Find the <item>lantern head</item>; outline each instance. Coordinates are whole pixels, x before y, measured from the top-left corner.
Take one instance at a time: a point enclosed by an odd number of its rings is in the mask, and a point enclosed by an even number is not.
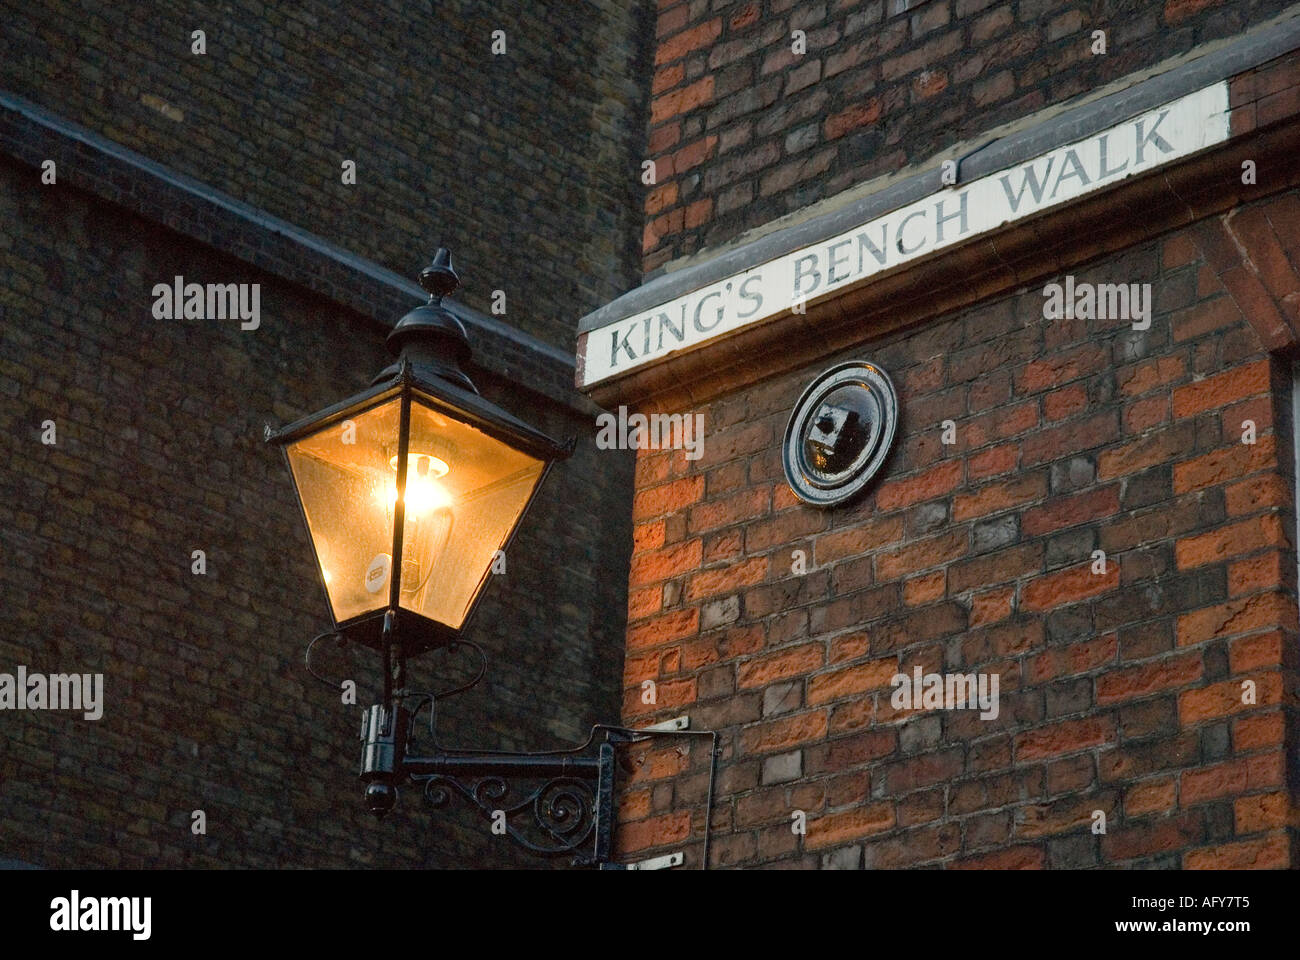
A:
[[[379,649],[384,614],[395,610],[402,645],[408,655],[451,642],[462,630],[552,463],[569,455],[574,444],[561,445],[480,396],[462,366],[471,355],[463,324],[441,302],[459,284],[446,249],[441,249],[419,277],[430,301],[405,315],[386,341],[398,360],[378,376],[370,389],[268,435],[268,441],[283,446],[315,554],[336,631],[350,639]]]

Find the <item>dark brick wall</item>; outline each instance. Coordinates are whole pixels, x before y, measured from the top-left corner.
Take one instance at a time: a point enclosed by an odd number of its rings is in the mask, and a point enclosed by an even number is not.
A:
[[[31,167],[0,164],[0,497],[0,671],[104,672],[106,708],[100,722],[55,712],[0,712],[0,856],[45,866],[280,866],[285,867],[535,865],[462,810],[429,815],[415,791],[406,791],[399,812],[380,824],[362,810],[356,770],[358,710],[309,678],[302,665],[303,646],[329,622],[291,485],[279,451],[262,443],[262,425],[286,422],[362,388],[388,359],[371,321],[67,187],[41,187]],[[519,410],[553,433],[583,438],[574,459],[557,468],[469,631],[490,653],[489,679],[471,694],[445,703],[441,740],[452,745],[540,749],[583,738],[591,722],[616,717],[625,583],[605,571],[625,569],[628,535],[625,502],[631,460],[594,451],[590,419],[561,407],[537,405]],[[199,282],[261,282],[263,319],[258,331],[241,332],[236,321],[153,321],[151,285],[178,273]],[[316,668],[330,677],[355,677],[363,705],[379,690],[372,657],[320,646]],[[475,663],[434,654],[414,668],[412,687],[446,689]],[[480,373],[483,393],[519,409],[519,391]],[[576,483],[599,508],[575,516],[569,506]],[[209,834],[195,839],[188,828],[193,809],[206,810]],[[57,422],[58,445],[42,446],[39,427],[46,418]],[[193,549],[206,550],[208,574],[191,574]]]
[[[413,4],[395,0],[362,8],[321,2],[284,5],[240,1],[218,5],[178,0],[143,5],[71,0],[62,3],[0,4],[0,85],[132,149],[402,273],[442,241],[453,247],[461,267],[477,280],[464,299],[486,313],[494,288],[507,292],[508,321],[565,348],[573,344],[575,319],[631,287],[638,275],[639,185],[636,175],[643,151],[650,11],[647,4],[607,0],[507,3],[472,0]],[[356,186],[341,183],[341,162],[357,162]],[[191,54],[191,31],[206,33],[207,54]],[[494,30],[506,31],[507,53],[490,53]]]
[[[1296,570],[1289,369],[1268,353],[1251,321],[1273,309],[1270,294],[1300,288],[1300,195],[1291,191],[1069,271],[1080,282],[1152,283],[1155,315],[1149,331],[1135,331],[1123,320],[1044,320],[1042,283],[735,392],[706,404],[704,457],[692,463],[679,452],[645,452],[638,459],[623,713],[632,724],[689,711],[693,727],[720,730],[722,754],[712,853],[715,865],[810,867],[1293,867],[1295,717],[1285,692],[1296,683]],[[854,505],[826,512],[799,504],[782,477],[779,446],[791,408],[811,377],[836,361],[865,357],[883,365],[899,389],[903,420],[895,451],[871,493]],[[635,857],[684,848],[699,863],[709,751],[687,744],[640,751],[635,779],[622,798],[620,842]],[[997,672],[1001,683],[1001,715],[986,722],[967,711],[901,713],[890,706],[890,678],[917,665],[929,672]],[[641,683],[657,681],[657,705],[641,704]],[[794,810],[807,813],[807,836],[791,832]],[[1093,810],[1106,813],[1105,835],[1091,832]],[[955,421],[956,444],[942,443],[943,421]],[[1106,573],[1091,572],[1097,549],[1107,552]],[[1242,702],[1244,680],[1256,683],[1257,702]],[[1254,445],[1241,442],[1248,418],[1259,431]],[[793,570],[796,549],[806,556],[806,574]]]
[[[648,272],[883,174],[926,161],[947,148],[1050,105],[1062,103],[1210,41],[1229,38],[1291,5],[1289,0],[1140,0],[1073,3],[1060,0],[756,0],[706,3],[701,0],[659,0],[648,153],[656,161],[658,184],[645,188],[644,267]],[[790,43],[793,30],[805,31],[808,52],[795,57]],[[1090,50],[1094,30],[1106,31],[1107,54],[1094,56]]]
[[[429,813],[413,790],[382,824],[363,812],[357,775],[359,710],[310,678],[301,665],[304,645],[328,620],[287,470],[261,433],[360,390],[388,362],[381,325],[415,304],[400,290],[134,168],[6,110],[0,134],[0,568],[0,671],[104,672],[106,712],[98,723],[65,713],[0,713],[0,857],[47,866],[538,866],[454,800],[450,812]],[[452,246],[465,285],[457,299],[490,313],[493,289],[507,292],[506,322],[568,350],[576,317],[626,288],[639,273],[637,168],[643,151],[646,10],[623,3],[499,5],[465,2],[352,9],[323,4],[6,5],[0,20],[0,88],[410,278],[440,241]],[[542,750],[582,739],[593,722],[618,716],[633,462],[629,453],[596,453],[590,406],[570,390],[571,368],[522,339],[479,328],[475,346],[491,345],[474,375],[482,393],[556,436],[580,438],[574,457],[554,470],[469,630],[490,656],[486,681],[440,708],[440,742],[452,746]],[[262,284],[262,327],[243,333],[236,322],[154,321],[151,287],[178,274],[197,282]],[[363,706],[379,689],[371,656],[321,646],[315,661],[326,676],[356,678]],[[446,689],[468,676],[476,661],[434,653],[412,667],[413,689]],[[38,162],[59,157],[58,184],[40,185]],[[341,160],[357,160],[357,186],[340,183]],[[206,811],[208,835],[191,836],[190,811]],[[190,30],[206,30],[207,55],[190,54]],[[507,31],[507,55],[488,52],[494,29]],[[58,446],[40,444],[40,424],[56,421]],[[193,549],[207,551],[207,575],[189,572]]]

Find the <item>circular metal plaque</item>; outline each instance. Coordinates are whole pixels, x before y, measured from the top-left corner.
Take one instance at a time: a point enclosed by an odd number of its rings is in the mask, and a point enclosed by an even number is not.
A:
[[[847,501],[862,490],[882,466],[892,446],[898,422],[898,399],[892,383],[884,370],[868,362],[852,361],[827,369],[811,383],[800,398],[786,428],[783,446],[783,466],[788,483],[800,499],[816,506],[833,506]]]

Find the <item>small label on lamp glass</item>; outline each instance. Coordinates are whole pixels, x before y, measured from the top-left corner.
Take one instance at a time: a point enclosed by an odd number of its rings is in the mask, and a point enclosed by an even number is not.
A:
[[[365,571],[364,583],[368,592],[373,593],[378,592],[385,587],[390,573],[391,561],[389,555],[382,553],[374,557]]]

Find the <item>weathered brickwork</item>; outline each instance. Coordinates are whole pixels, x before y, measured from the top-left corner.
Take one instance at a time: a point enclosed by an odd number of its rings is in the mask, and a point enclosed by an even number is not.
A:
[[[630,520],[631,454],[595,450],[591,407],[571,390],[572,319],[625,289],[639,274],[639,164],[644,152],[650,10],[612,2],[509,5],[464,1],[358,10],[327,4],[114,4],[4,5],[0,23],[0,92],[23,98],[49,114],[35,119],[8,97],[0,116],[0,543],[0,671],[104,673],[104,719],[55,712],[0,713],[0,858],[50,867],[539,866],[457,801],[435,813],[409,788],[396,812],[379,824],[363,810],[357,773],[358,709],[310,679],[301,662],[305,643],[327,626],[327,610],[285,464],[261,433],[358,391],[387,363],[384,326],[419,301],[367,265],[261,223],[264,212],[410,279],[440,242],[450,246],[466,284],[456,298],[493,318],[473,325],[476,382],[485,395],[558,437],[580,439],[573,459],[555,468],[468,632],[490,657],[484,684],[440,707],[440,743],[464,748],[545,749],[584,739],[592,722],[618,717]],[[244,333],[236,321],[154,320],[152,286],[179,274],[192,282],[261,283],[261,327]],[[328,678],[357,680],[360,706],[378,694],[374,657],[319,644],[314,662]],[[412,688],[445,690],[473,674],[474,656],[439,654],[413,664]],[[107,146],[68,134],[66,120],[107,139]],[[57,159],[57,183],[41,184],[42,160]],[[191,812],[206,812],[207,835],[191,835]],[[191,573],[191,551],[206,551],[207,574]],[[40,443],[44,420],[57,425],[57,445]],[[147,171],[119,145],[165,167]],[[356,161],[356,185],[343,183],[345,160]],[[192,31],[203,30],[206,53],[192,53]],[[493,290],[505,292],[505,315],[493,312]],[[550,343],[549,349],[500,325],[511,325]],[[491,52],[495,30],[504,31],[505,53]],[[213,188],[254,209],[233,209]],[[572,511],[577,486],[588,509]]]
[[[301,664],[305,643],[329,623],[308,543],[282,456],[262,442],[262,425],[286,423],[362,388],[390,360],[370,320],[68,188],[37,186],[39,171],[3,161],[0,171],[0,510],[0,670],[104,672],[106,701],[101,721],[55,712],[0,713],[0,858],[51,867],[320,867],[536,865],[461,807],[433,813],[410,788],[395,813],[379,824],[361,808],[356,708],[310,678]],[[536,750],[582,739],[593,722],[616,717],[625,583],[605,571],[625,569],[628,520],[616,509],[573,515],[567,490],[580,482],[592,503],[623,503],[632,477],[629,455],[595,451],[588,417],[534,400],[526,415],[556,435],[582,438],[573,460],[556,467],[469,632],[487,650],[491,665],[484,685],[440,709],[440,740],[447,745]],[[237,321],[153,320],[151,286],[178,273],[197,282],[261,282],[262,326],[245,333]],[[314,660],[326,677],[356,679],[361,706],[380,689],[373,655],[319,645]],[[431,655],[413,665],[412,687],[445,689],[477,666],[472,656]],[[479,388],[499,403],[519,405],[519,389],[479,373]],[[191,811],[207,814],[207,836],[191,836]],[[191,550],[206,551],[207,575],[191,573]],[[57,445],[42,445],[41,424],[55,421]]]
[[[659,0],[648,148],[656,164],[657,184],[646,188],[643,253],[647,273],[884,174],[927,161],[946,149],[1051,105],[1063,103],[1206,43],[1233,37],[1291,5],[1285,0],[1171,0],[1136,5],[1110,2],[1085,7],[1056,0],[1001,2],[994,0],[736,0],[726,3],[691,0]],[[1092,53],[1096,30],[1106,32],[1106,54]],[[806,38],[806,54],[793,53],[795,30]]]
[[[1296,864],[1294,772],[1297,625],[1290,369],[1270,348],[1284,341],[1300,290],[1300,195],[1290,191],[1070,270],[1077,282],[1153,284],[1154,317],[1149,331],[1134,330],[1127,320],[1045,320],[1042,283],[862,344],[850,352],[707,402],[704,457],[690,462],[679,452],[647,452],[638,457],[624,707],[629,723],[689,712],[693,727],[721,731],[721,758],[710,855],[715,866],[1288,868]],[[882,364],[898,387],[903,417],[896,449],[870,494],[852,506],[825,512],[797,502],[781,475],[779,446],[790,411],[808,380],[837,360],[863,358]],[[683,848],[699,864],[709,751],[696,742],[643,748],[621,806],[620,846],[631,857]],[[891,703],[892,675],[928,672],[997,673],[1001,684],[1001,713],[988,721],[971,711],[897,710]],[[657,703],[642,703],[646,679],[656,680]],[[796,810],[807,815],[806,836],[791,830]],[[1094,833],[1095,810],[1105,813],[1105,833]],[[955,443],[942,442],[947,420],[955,424]]]
[[[132,149],[403,274],[440,241],[454,248],[458,262],[477,283],[464,294],[467,304],[488,312],[492,290],[505,290],[508,321],[563,347],[573,344],[573,319],[625,290],[637,277],[640,191],[651,13],[648,5],[610,0],[510,3],[473,0],[358,8],[320,2],[288,5],[240,1],[218,6],[182,0],[131,5],[73,0],[56,4],[0,4],[0,85]],[[343,161],[356,161],[356,185],[342,183]],[[191,53],[194,30],[205,31],[206,54]],[[492,53],[493,32],[504,31],[505,53]]]

